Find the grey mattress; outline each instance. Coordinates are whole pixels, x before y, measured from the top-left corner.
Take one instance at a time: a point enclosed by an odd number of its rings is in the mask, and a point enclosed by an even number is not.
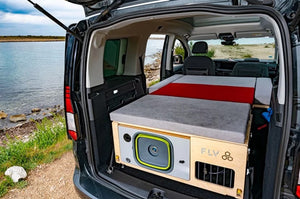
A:
[[[248,87],[255,88],[255,103],[257,104],[270,105],[270,101],[272,92],[272,82],[270,78],[266,78],[244,77],[240,77],[218,76],[213,76],[181,75],[174,75],[154,85],[149,88],[149,93],[155,92],[157,90],[165,86],[170,83],[187,83],[194,84],[217,85],[235,86],[240,87]]]
[[[169,84],[170,83],[171,83],[180,78],[184,76],[180,74],[176,74],[158,83],[153,85],[154,86],[149,87],[149,93],[151,93]]]
[[[245,103],[239,103],[207,100],[155,95],[147,95],[117,110],[110,113],[111,120],[114,121],[160,129],[207,137],[222,140],[239,143],[244,143],[245,141],[248,118],[249,117],[250,105]]]

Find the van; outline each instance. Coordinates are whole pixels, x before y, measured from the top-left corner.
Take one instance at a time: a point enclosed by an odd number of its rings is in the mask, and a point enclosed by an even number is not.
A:
[[[70,26],[66,36],[65,65],[65,106],[68,135],[73,141],[73,149],[76,162],[74,176],[74,183],[80,196],[92,198],[134,198],[157,199],[193,198],[210,199],[237,198],[245,199],[256,198],[300,198],[299,172],[300,160],[300,114],[299,110],[300,60],[300,2],[295,0],[116,0],[68,0],[69,2],[83,5],[87,18]],[[161,42],[160,54],[155,58],[147,55],[150,40],[157,40]],[[155,66],[148,66],[154,61],[159,63]]]

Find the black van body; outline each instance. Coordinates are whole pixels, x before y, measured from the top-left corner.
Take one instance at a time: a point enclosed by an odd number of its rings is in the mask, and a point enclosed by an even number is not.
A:
[[[73,141],[73,149],[76,162],[74,176],[74,183],[81,197],[96,198],[216,198],[262,198],[266,199],[277,198],[296,198],[299,193],[300,142],[300,113],[299,109],[300,77],[300,1],[294,0],[281,1],[277,0],[217,0],[213,1],[193,0],[156,1],[130,0],[121,1],[105,0],[67,0],[73,3],[82,4],[87,15],[91,17],[68,27],[74,32],[66,34],[65,69],[65,103],[68,135]],[[220,39],[230,43],[237,37],[249,37],[252,32],[275,38],[275,55],[273,61],[257,60],[269,70],[267,78],[271,79],[273,85],[270,106],[273,112],[265,130],[258,135],[253,129],[258,123],[253,122],[261,112],[251,108],[253,116],[245,175],[245,185],[242,193],[238,193],[234,196],[216,192],[206,188],[195,186],[158,175],[147,169],[138,169],[118,162],[115,150],[111,113],[149,95],[144,70],[145,49],[147,40],[151,34],[165,34],[160,66],[160,81],[167,80],[175,75],[185,75],[182,69],[175,70],[173,49],[175,38],[181,42],[185,51],[184,60],[177,63],[184,67],[185,59],[193,54],[189,46],[190,40]],[[245,59],[236,60],[226,59],[214,60],[214,75],[206,76],[233,76],[234,63],[250,61]],[[111,66],[106,66],[106,62],[114,63],[113,58],[105,59],[109,42],[120,49],[115,56],[118,67],[107,73],[106,68],[111,69]],[[232,30],[233,34],[227,34],[226,30]],[[110,57],[114,56],[111,49]]]

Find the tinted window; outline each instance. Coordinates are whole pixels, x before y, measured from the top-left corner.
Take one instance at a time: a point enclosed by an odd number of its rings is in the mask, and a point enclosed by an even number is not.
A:
[[[115,75],[121,75],[123,72],[124,63],[126,50],[127,44],[127,39],[115,39],[113,40],[107,40],[105,45],[104,56],[103,64],[104,70],[104,77],[107,77]]]

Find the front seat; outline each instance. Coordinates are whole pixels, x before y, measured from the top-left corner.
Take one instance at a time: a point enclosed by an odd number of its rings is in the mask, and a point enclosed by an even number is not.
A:
[[[237,63],[236,63],[233,69],[232,74],[233,76],[248,77],[269,77],[269,75],[268,66],[265,64],[257,62],[239,62]]]
[[[215,74],[214,65],[212,59],[206,56],[190,56],[185,59],[183,67],[183,73],[186,75],[213,75]],[[208,46],[206,42],[200,41],[201,42],[197,42],[193,45],[192,52],[194,54],[206,54],[208,51]]]

